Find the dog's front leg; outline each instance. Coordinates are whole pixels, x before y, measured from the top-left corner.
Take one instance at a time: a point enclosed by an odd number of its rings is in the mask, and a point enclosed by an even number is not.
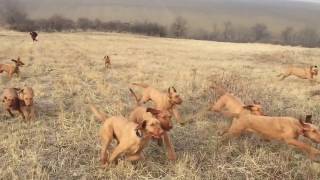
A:
[[[13,75],[14,74],[10,72],[8,73],[9,79],[12,79]]]
[[[309,145],[299,141],[295,139],[287,139],[289,140],[285,140],[287,144],[295,146],[301,150],[308,153],[309,156],[311,160],[314,160],[315,158],[315,156],[320,154],[320,151],[318,149],[314,148],[313,147]]]
[[[174,109],[172,111],[176,119],[176,120],[179,124],[183,124],[180,113],[179,112],[176,108],[172,108]]]
[[[10,111],[12,110],[8,109],[7,110],[11,117],[14,117],[14,114]]]
[[[163,135],[163,140],[165,144],[168,155],[168,159],[173,161],[177,159],[173,144],[172,143],[170,138],[167,132],[164,132]]]
[[[35,118],[35,111],[34,107],[32,107],[29,115],[29,120],[35,120],[36,116]]]
[[[27,120],[26,119],[24,112],[20,109],[18,110],[21,115],[23,119],[23,120]]]

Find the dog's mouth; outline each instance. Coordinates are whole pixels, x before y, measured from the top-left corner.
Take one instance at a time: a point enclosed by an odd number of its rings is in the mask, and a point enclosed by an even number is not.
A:
[[[159,139],[161,138],[161,135],[157,135],[153,134],[152,135],[151,134],[152,138]]]
[[[156,133],[150,133],[151,137],[156,139],[160,139],[163,133],[164,132],[158,132]]]

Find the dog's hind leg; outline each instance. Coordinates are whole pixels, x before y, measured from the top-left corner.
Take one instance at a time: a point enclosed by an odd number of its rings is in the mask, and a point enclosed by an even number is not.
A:
[[[127,145],[125,144],[121,144],[121,141],[120,144],[115,148],[111,154],[109,161],[109,163],[111,163],[115,160],[116,160],[119,155],[127,150]]]
[[[108,147],[112,140],[113,136],[113,132],[112,130],[110,131],[101,131],[100,135],[101,137],[101,147],[100,160],[103,165],[107,164],[109,159],[108,158]]]
[[[282,74],[282,76],[279,80],[281,81],[290,76],[292,74]]]

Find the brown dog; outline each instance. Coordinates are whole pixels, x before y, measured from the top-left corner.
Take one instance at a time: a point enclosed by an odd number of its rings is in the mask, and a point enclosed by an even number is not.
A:
[[[20,103],[20,107],[24,114],[27,120],[35,119],[35,110],[33,105],[34,93],[33,89],[30,87],[25,87],[22,89],[16,89],[19,97]]]
[[[288,145],[292,145],[307,153],[311,159],[314,159],[316,155],[320,154],[320,151],[298,140],[299,136],[303,136],[310,139],[316,143],[320,143],[320,132],[318,128],[311,123],[311,115],[306,116],[306,122],[290,117],[277,117],[261,116],[253,115],[250,111],[250,107],[245,106],[241,112],[237,117],[233,119],[232,123],[225,136],[229,137],[240,136],[244,131],[253,132],[260,135],[264,138],[270,140],[277,140],[286,142]]]
[[[153,116],[148,109],[143,117],[146,119],[139,124],[129,121],[123,117],[113,117],[107,118],[106,114],[99,112],[95,107],[91,105],[91,109],[95,115],[99,120],[103,122],[100,132],[101,142],[102,147],[101,154],[101,160],[102,164],[107,165],[111,163],[116,160],[119,155],[125,153],[130,161],[139,160],[143,158],[142,154],[143,148],[147,145],[151,138],[160,138],[163,132],[160,123],[157,119],[153,118]],[[112,139],[116,139],[118,144],[111,154],[110,158],[108,158],[108,147],[112,140]]]
[[[34,32],[31,32],[29,33],[33,41],[33,42],[38,41],[37,38],[38,34],[37,33],[33,31]]]
[[[109,56],[105,56],[104,59],[105,63],[105,67],[106,69],[111,68],[111,60]]]
[[[10,79],[12,78],[13,74],[17,74],[19,77],[19,67],[24,65],[24,64],[20,59],[20,57],[18,57],[17,60],[13,59],[10,61],[12,61],[16,64],[12,65],[14,64],[0,64],[0,73],[5,72],[3,71],[7,72]]]
[[[316,75],[317,77],[318,73],[318,67],[316,66],[312,66],[304,68],[296,67],[294,67],[290,66],[285,69],[284,73],[279,74],[278,77],[281,77],[280,80],[284,80],[286,78],[292,75],[293,75],[299,78],[303,79],[307,79],[311,81],[313,81]]]
[[[1,97],[4,107],[5,110],[7,110],[11,117],[14,117],[14,113],[13,115],[12,111],[18,111],[25,120],[25,117],[20,105],[20,101],[16,90],[15,88],[7,88],[9,89],[5,89]]]
[[[218,91],[219,93],[223,94],[212,107],[210,110],[221,113],[225,116],[229,117],[240,113],[245,105],[240,99],[232,94],[227,92],[226,90],[219,86],[212,86],[211,88]],[[264,115],[263,110],[261,104],[255,101],[254,101],[252,105],[245,106],[251,110],[252,114],[259,115]]]
[[[163,141],[164,142],[166,149],[168,153],[168,159],[171,160],[176,160],[176,155],[173,144],[172,143],[168,133],[172,128],[173,126],[171,119],[172,116],[170,111],[164,110],[159,110],[153,109],[154,112],[153,113],[158,120],[160,121],[162,129],[165,130],[162,137],[161,141],[158,141],[158,144],[161,145]],[[138,123],[142,123],[140,122],[146,118],[143,118],[145,111],[146,113],[147,108],[140,106],[139,106],[135,108],[130,114],[129,120]],[[129,89],[131,93],[135,98],[138,104],[139,104],[139,100],[138,98],[132,89]]]
[[[144,84],[133,83],[133,85],[135,85],[143,88],[142,97],[138,98],[139,104],[143,103],[144,104],[150,100],[152,100],[155,104],[155,108],[159,110],[166,110],[172,113],[175,117],[178,123],[182,123],[181,117],[180,114],[177,109],[176,106],[181,104],[182,100],[174,87],[169,87],[167,93],[163,93],[153,88],[148,85]]]

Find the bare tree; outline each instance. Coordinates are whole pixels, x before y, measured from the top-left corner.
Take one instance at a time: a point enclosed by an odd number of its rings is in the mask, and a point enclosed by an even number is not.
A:
[[[253,39],[255,41],[266,41],[270,39],[271,35],[269,31],[268,30],[267,26],[265,24],[261,24],[259,23],[257,24],[252,27]]]
[[[294,29],[291,27],[286,27],[281,33],[281,41],[285,44],[291,45],[294,44],[294,38],[295,34],[294,33]]]
[[[233,41],[234,37],[234,29],[232,23],[229,21],[228,21],[224,23],[223,37],[223,41]]]
[[[173,23],[172,24],[170,30],[171,28],[171,34],[172,32],[173,36],[178,38],[186,36],[187,28],[187,22],[184,18],[180,17],[177,17]]]

